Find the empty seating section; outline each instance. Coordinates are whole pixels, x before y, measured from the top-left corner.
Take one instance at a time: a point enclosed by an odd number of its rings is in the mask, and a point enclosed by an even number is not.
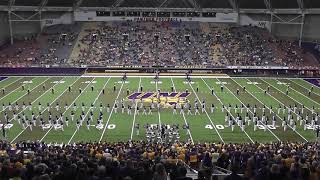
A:
[[[86,7],[107,7],[112,6],[112,4],[117,0],[83,0],[82,4],[79,6]]]
[[[170,1],[167,6],[168,7],[173,8],[177,7],[178,8],[191,8],[193,7],[191,3],[187,0],[181,0],[179,1]]]
[[[15,5],[18,6],[39,6],[41,4],[41,0],[15,0]]]
[[[163,0],[151,0],[153,1],[147,0],[142,0],[136,1],[128,0],[124,0],[122,4],[119,6],[124,7],[158,7],[162,4]]]
[[[318,0],[304,0],[304,7],[307,8],[320,8],[320,1]]]
[[[0,0],[0,5],[8,5],[9,1],[10,0]]]
[[[279,8],[290,9],[290,8],[294,9],[299,8],[298,4],[296,0],[271,0],[271,4],[272,8],[276,9]]]
[[[48,0],[47,6],[55,6],[59,7],[57,6],[66,7],[72,7],[75,1],[73,0]]]
[[[232,7],[229,2],[228,0],[197,0],[198,4],[203,8],[232,8]]]
[[[239,6],[240,8],[249,9],[266,9],[266,7],[264,1],[265,0],[253,0],[255,1],[249,0],[238,0]]]

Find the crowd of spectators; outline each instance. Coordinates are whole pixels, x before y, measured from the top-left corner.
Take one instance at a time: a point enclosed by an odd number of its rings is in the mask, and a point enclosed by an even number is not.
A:
[[[266,180],[270,179],[275,180],[318,180],[320,177],[320,171],[319,150],[320,144],[316,143],[259,143],[241,144],[203,143],[191,144],[187,143],[159,144],[152,144],[144,142],[90,143],[81,143],[69,145],[56,145],[37,142],[24,142],[12,144],[2,141],[0,145],[0,179],[24,179],[28,180],[49,179],[61,179],[118,180],[139,180],[143,179],[148,180],[165,180],[170,178],[172,180],[186,180],[187,168],[192,167],[198,170],[198,179],[204,180],[217,177],[211,175],[214,169],[218,167],[232,170],[232,174],[225,177],[225,179],[231,179]],[[241,178],[238,174],[239,173],[243,174]]]
[[[83,65],[104,66],[142,66],[197,66],[263,66],[281,66],[298,67],[310,65],[306,61],[303,50],[295,42],[275,39],[266,29],[252,26],[245,26],[219,25],[211,23],[173,21],[157,22],[133,21],[113,21],[115,22],[77,23],[73,25],[58,25],[51,27],[45,28],[41,35],[32,38],[32,40],[25,40],[23,48],[15,45],[1,51],[0,62],[1,65],[12,66],[19,62],[21,66],[36,65],[44,65],[79,66]]]
[[[74,64],[85,64],[105,66],[106,65],[122,65],[169,66],[192,66],[196,65],[205,66],[237,65],[246,66],[293,66],[297,67],[304,66],[304,62],[302,50],[293,42],[284,40],[280,41],[272,37],[266,29],[250,26],[237,27],[195,22],[144,22],[127,21],[123,22],[111,22],[99,24],[98,29],[87,30],[86,34],[80,41],[82,42],[81,51],[78,57],[72,59]],[[205,30],[203,26],[209,26],[209,30]],[[216,45],[218,52],[214,51]]]
[[[81,24],[78,23],[73,25],[57,25],[45,28],[42,33],[37,35],[27,36],[23,39],[15,40],[13,45],[9,45],[0,50],[0,65],[7,67],[19,67],[42,66],[51,65],[62,66],[67,64],[70,55],[73,47],[77,39],[79,32],[81,28]]]

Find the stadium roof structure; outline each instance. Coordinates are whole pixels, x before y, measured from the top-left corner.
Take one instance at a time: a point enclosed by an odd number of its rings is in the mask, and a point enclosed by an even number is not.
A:
[[[104,8],[117,10],[126,9],[137,9],[146,8],[158,10],[165,9],[179,9],[190,10],[209,9],[222,10],[220,9],[231,10],[247,11],[254,10],[291,10],[320,9],[320,0],[0,0],[0,10],[8,10],[21,11],[30,9],[31,10],[35,8],[39,9],[40,8],[44,11],[60,11],[80,9],[92,8],[106,9]]]

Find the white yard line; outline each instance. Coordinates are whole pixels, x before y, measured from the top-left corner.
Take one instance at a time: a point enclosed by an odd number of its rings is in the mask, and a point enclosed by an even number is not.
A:
[[[132,127],[130,139],[131,141],[133,139],[133,135],[135,124],[136,116],[137,108],[136,108],[138,104],[138,101],[136,101],[135,105],[135,109],[133,118]],[[141,84],[141,78],[140,76],[138,88],[137,92],[139,92],[139,91]]]
[[[114,108],[116,101],[119,97],[124,84],[122,81],[122,84],[120,88],[116,98],[114,102],[110,113],[104,128],[100,138],[99,141],[100,143],[104,135],[108,125],[111,117],[114,110]]]
[[[158,108],[158,115],[159,127],[160,131],[161,129],[162,124],[161,121],[161,116]],[[158,81],[156,81],[155,85],[156,83],[156,91],[158,94]],[[161,91],[160,90],[160,92],[161,92]]]
[[[225,143],[222,137],[216,127],[209,115],[205,109],[205,112],[207,116],[211,123],[211,124],[214,128],[217,134],[222,142]],[[188,83],[189,85],[196,96],[199,102],[201,102],[201,101],[194,89],[190,83],[189,81]]]
[[[270,110],[270,107],[266,105],[256,97],[250,92],[247,90],[248,93],[257,100],[263,105],[265,105],[266,108]],[[304,137],[298,132],[292,128],[293,127],[288,124],[289,129],[290,128],[298,135],[307,142],[308,142],[306,138]],[[280,120],[282,118],[276,113],[272,110],[272,113],[273,111]],[[277,101],[280,103],[282,102],[279,101],[268,93],[271,97],[272,97]],[[233,81],[239,85],[241,87],[242,87],[239,83],[232,79],[232,81]]]
[[[187,128],[187,131],[190,137],[192,144],[194,144],[193,138],[191,132],[189,128]],[[186,126],[187,125],[188,125],[187,121],[185,117],[185,115],[186,114],[182,113],[183,118]],[[172,78],[171,79],[172,85],[174,89],[175,93],[176,92],[176,88]]]
[[[309,141],[297,131],[292,128],[292,126],[288,125],[288,127],[289,127],[297,134],[303,139],[307,142]],[[283,105],[281,106],[287,107],[286,105],[273,96],[268,92],[267,93],[267,94],[279,103]],[[257,87],[263,91],[263,89],[257,85],[254,85]],[[282,118],[276,113],[275,113],[280,120]],[[266,107],[270,110],[270,109],[267,105]],[[294,113],[298,116],[298,115],[295,111]],[[273,109],[272,112],[274,112]],[[247,80],[249,80],[248,78]]]
[[[29,91],[31,92],[42,84],[46,82],[46,81],[50,79],[51,78],[47,78],[46,80],[41,83],[40,83],[32,89]],[[29,93],[25,93],[25,94],[20,96],[19,98],[12,102],[13,103],[17,102],[18,101],[26,95]],[[6,109],[2,110],[1,109],[0,113],[4,111]],[[17,114],[19,114],[23,111],[25,110],[23,109],[22,111]]]
[[[307,91],[311,90],[298,83],[292,80],[288,79],[289,81],[307,90]],[[320,96],[320,94],[317,93],[313,91],[312,93],[316,95]],[[312,83],[308,82],[306,82],[310,84]],[[318,88],[318,87],[317,86],[317,88]]]
[[[271,130],[266,126],[268,130],[277,140],[281,142],[281,141],[278,136],[274,134],[272,130]],[[263,105],[265,104],[262,102],[253,95],[247,90],[245,91],[247,92],[258,101]],[[244,88],[242,86],[232,79],[231,80],[233,81],[237,84],[242,88]],[[241,103],[245,105],[243,102],[238,99],[238,97],[236,97]],[[253,114],[254,114],[250,109],[248,110]],[[264,126],[266,125],[261,122]],[[226,86],[225,87],[228,89]],[[268,108],[267,105],[266,107]]]
[[[8,94],[7,92],[6,95],[0,98],[0,100],[4,99],[4,98],[14,92],[20,88],[22,87],[20,86],[17,87],[17,88],[12,91],[11,90]],[[15,83],[19,80],[23,78],[18,78],[18,79],[9,84],[4,87],[0,88],[1,89],[5,89],[9,86]]]
[[[64,115],[70,108],[74,103],[83,93],[80,94],[79,92],[79,94],[67,108],[63,113],[62,115]],[[48,134],[52,129],[53,127],[52,125],[50,128],[44,135],[40,140],[40,142],[43,141],[43,140]],[[91,83],[88,83],[86,87],[85,87],[83,91],[88,87],[95,78],[94,78],[89,82]],[[80,77],[71,85],[69,86],[72,87],[72,85],[76,83],[80,78]],[[67,91],[68,89],[67,87],[63,93]],[[50,105],[54,103],[53,101]]]
[[[320,105],[320,103],[317,102],[303,94],[295,89],[291,87],[290,88],[289,90],[293,90],[303,96],[307,99],[308,99],[317,104]],[[277,79],[274,79],[278,82],[281,82]],[[290,92],[289,91],[289,93],[290,93]]]
[[[306,81],[306,82],[313,87],[320,89],[320,87],[315,85],[312,83],[308,81]],[[301,80],[305,81],[304,79],[300,79],[300,78],[297,80]],[[311,78],[314,79],[318,79],[316,78]],[[309,78],[304,78],[307,79]]]
[[[298,100],[292,98],[291,96],[287,95],[279,89],[273,85],[266,81],[262,79],[261,78],[262,81],[274,88],[283,94],[288,97],[295,102],[301,105],[301,106],[305,104],[300,103]],[[312,110],[306,106],[304,107],[309,110],[311,113]]]
[[[105,83],[102,89],[95,99],[93,103],[94,105],[99,98],[102,93],[102,90],[105,89],[105,88],[108,83],[110,79],[109,77],[108,79]],[[77,132],[78,131],[77,128],[76,128],[73,134],[69,140],[67,144],[70,144],[73,138]],[[93,107],[90,107],[85,115],[83,119],[85,119],[89,113],[92,108]]]
[[[249,136],[245,130],[243,130],[243,131],[252,143],[254,143],[253,139]],[[202,80],[206,85],[209,89],[209,90],[213,90],[211,88],[203,78],[201,78]],[[214,93],[215,97],[217,98],[221,105],[223,105],[223,103],[219,97]],[[234,95],[233,96],[237,98],[239,102],[241,102],[243,104],[229,89],[229,88],[225,86],[229,92],[230,92]],[[236,118],[232,115],[232,113],[226,109],[235,121]],[[217,79],[219,82],[221,81]]]
[[[48,88],[48,90],[42,94],[35,100],[31,103],[31,104],[38,100],[40,98],[47,93],[53,88],[60,83],[56,83],[52,88]],[[29,126],[29,125],[25,128],[16,136],[15,137],[11,142],[11,143],[15,141]],[[61,98],[61,96],[65,91],[59,95],[50,105],[52,105],[60,96]],[[45,112],[48,107],[46,107],[41,113]],[[19,114],[25,110],[26,108],[20,112],[19,113]],[[9,121],[10,123],[13,119],[13,118]],[[58,81],[60,81],[64,79],[63,77],[61,80]],[[38,118],[39,114],[38,116],[35,117]]]

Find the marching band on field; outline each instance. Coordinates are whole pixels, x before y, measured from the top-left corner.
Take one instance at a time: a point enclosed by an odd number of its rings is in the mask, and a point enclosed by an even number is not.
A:
[[[174,99],[173,101],[167,97],[160,97],[160,90],[158,90],[156,96],[148,99],[132,99],[128,101],[120,100],[116,99],[113,105],[100,103],[98,106],[94,104],[85,104],[85,102],[69,104],[65,102],[64,106],[58,102],[54,104],[47,103],[45,106],[42,102],[38,102],[37,106],[33,106],[31,102],[14,103],[2,104],[2,109],[4,121],[2,124],[12,124],[12,121],[17,121],[23,129],[29,128],[32,131],[34,127],[38,125],[43,130],[51,128],[64,131],[64,126],[69,126],[69,119],[76,122],[76,127],[78,131],[84,123],[89,131],[91,126],[95,126],[99,130],[103,129],[103,121],[105,113],[120,113],[130,115],[151,115],[155,112],[163,111],[162,109],[169,106],[172,110],[172,115],[199,115],[202,113],[209,113],[214,114],[219,107],[221,111],[225,115],[224,120],[226,124],[225,126],[230,127],[233,132],[236,125],[243,131],[252,123],[254,132],[260,127],[265,131],[271,127],[276,128],[280,124],[285,132],[289,127],[295,131],[298,123],[305,131],[310,127],[315,130],[318,126],[320,117],[314,106],[309,109],[303,105],[299,106],[295,104],[287,106],[281,104],[277,107],[268,106],[264,105],[260,107],[255,104],[232,104],[217,106],[213,103],[207,108],[206,99],[200,100],[195,97],[193,105],[187,97]],[[97,120],[94,124],[94,110],[99,109]],[[139,133],[139,126],[134,125],[138,135]],[[33,113],[34,108],[38,109],[38,114]],[[268,86],[264,93],[269,92],[270,87]],[[221,92],[225,91],[223,85],[221,85]],[[80,115],[76,116],[78,109],[81,111]],[[49,113],[45,116],[41,113],[46,111]],[[239,95],[240,90],[238,88],[235,94]],[[144,91],[142,86],[139,87],[140,92]],[[210,95],[215,95],[213,88]],[[27,111],[32,116],[27,116],[25,111]],[[116,85],[114,85],[113,90],[117,90]],[[127,89],[127,96],[131,92]],[[199,86],[195,91],[199,92]],[[289,86],[286,94],[289,94]],[[188,94],[188,88],[184,91]],[[92,85],[91,89],[93,92],[94,88]],[[305,112],[307,108],[310,113]],[[172,92],[175,87],[171,87]],[[82,93],[81,88],[78,93]],[[12,114],[10,119],[8,114]],[[51,92],[54,93],[53,87]],[[69,93],[71,88],[69,85]],[[245,87],[242,88],[245,92]]]

